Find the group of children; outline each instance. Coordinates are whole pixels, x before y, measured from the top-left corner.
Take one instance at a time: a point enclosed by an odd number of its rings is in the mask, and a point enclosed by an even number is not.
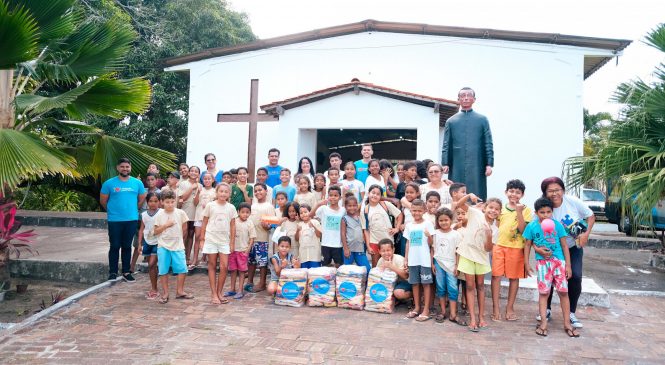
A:
[[[395,300],[413,299],[413,306],[406,316],[420,322],[432,319],[430,308],[438,296],[441,310],[434,318],[439,323],[447,319],[476,332],[486,327],[484,278],[487,273],[492,272],[492,320],[518,320],[513,307],[521,279],[532,273],[529,258],[531,247],[535,251],[541,318],[536,334],[547,336],[546,304],[553,283],[560,297],[566,333],[573,338],[579,336],[568,320],[566,279],[570,277],[570,261],[567,245],[563,241],[566,234],[560,223],[554,221],[554,229],[543,230],[540,223],[552,217],[553,205],[547,198],[539,198],[534,205],[536,216],[520,202],[526,188],[520,180],[508,181],[505,192],[507,203],[493,197],[484,202],[467,190],[463,183],[436,180],[424,185],[408,177],[395,186],[404,195],[391,198],[387,192],[391,186],[382,178],[379,164],[372,160],[367,163],[368,177],[377,180],[368,186],[356,178],[356,163],[347,163],[342,174],[338,166],[332,166],[325,175],[297,174],[292,183],[290,170],[283,168],[280,173],[281,184],[271,188],[264,183],[268,175],[266,168],[259,168],[254,186],[247,184],[247,168],[237,168],[237,178],[225,172],[221,183],[216,183],[213,174],[207,171],[202,176],[196,166],[179,169],[184,180],[175,171],[168,175],[167,184],[161,191],[161,205],[157,193],[148,193],[146,211],[142,213],[140,235],[143,239],[143,255],[149,257],[151,288],[147,298],[168,302],[168,269],[178,276],[177,299],[192,298],[184,290],[185,273],[199,263],[199,251],[203,253],[207,264],[212,304],[228,304],[229,298],[242,299],[246,293],[267,290],[271,295],[277,291],[280,272],[286,268],[313,268],[321,266],[352,264],[393,270],[400,277],[394,291]],[[502,316],[499,304],[500,277],[510,279],[508,302]],[[468,311],[470,320],[468,324],[459,316],[458,299]],[[228,272],[232,273],[230,291],[223,291]],[[194,240],[194,255],[185,247],[188,240]],[[441,165],[431,163],[428,169],[442,171]],[[157,292],[157,275],[162,283],[162,295]],[[259,283],[254,287],[254,275],[259,268]]]

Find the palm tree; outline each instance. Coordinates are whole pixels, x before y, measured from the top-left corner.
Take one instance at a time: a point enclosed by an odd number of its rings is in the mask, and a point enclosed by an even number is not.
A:
[[[619,119],[610,130],[606,143],[600,147],[597,155],[593,156],[576,157],[568,159],[565,166],[574,186],[579,186],[596,178],[613,181],[615,191],[619,192],[624,202],[630,198],[630,204],[623,204],[625,214],[631,215],[635,221],[652,224],[652,209],[665,194],[665,64],[661,63],[654,72],[655,79],[651,84],[639,79],[620,84],[614,94],[613,100],[624,105]],[[647,35],[645,40],[646,44],[665,52],[665,24],[661,24]]]
[[[70,179],[86,178],[94,181],[105,180],[115,174],[115,164],[119,157],[129,157],[137,171],[145,171],[149,163],[155,163],[166,168],[173,168],[174,155],[156,148],[145,146],[103,134],[101,130],[88,125],[83,121],[92,116],[109,116],[120,120],[130,113],[144,113],[150,105],[151,91],[149,83],[142,78],[120,79],[116,76],[135,37],[135,33],[126,21],[117,17],[101,22],[86,21],[74,0],[31,1],[27,0],[0,0],[0,97],[0,196],[5,195],[21,184],[48,175],[55,175]]]

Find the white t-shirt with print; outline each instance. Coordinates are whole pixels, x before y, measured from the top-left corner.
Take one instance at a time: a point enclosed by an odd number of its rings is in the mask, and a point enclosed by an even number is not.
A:
[[[328,206],[321,206],[316,212],[316,217],[321,221],[322,231],[321,244],[322,246],[338,248],[342,248],[341,237],[341,219],[346,213],[344,208],[339,208],[338,210],[334,210]]]
[[[421,223],[414,222],[407,224],[404,231],[404,235],[408,241],[408,247],[409,245],[407,261],[409,266],[416,266],[431,267],[431,262],[430,247],[428,243],[428,239],[425,233],[426,230],[429,234],[433,234],[435,230],[434,227],[430,221],[423,220]]]
[[[569,195],[564,195],[563,198],[562,204],[559,208],[554,208],[552,218],[560,222],[566,230],[566,233],[570,234],[568,226],[577,221],[588,218],[593,215],[593,211],[588,207],[577,197]],[[565,238],[569,248],[575,246],[575,238],[569,235]]]
[[[458,246],[462,239],[462,236],[455,229],[448,232],[444,232],[437,229],[433,234],[433,238],[434,258],[440,267],[441,266],[447,273],[453,273],[456,262],[456,251]]]

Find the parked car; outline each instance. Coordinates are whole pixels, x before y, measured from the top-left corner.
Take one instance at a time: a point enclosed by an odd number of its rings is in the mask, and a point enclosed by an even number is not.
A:
[[[582,200],[594,213],[595,217],[605,217],[605,203],[606,197],[600,190],[584,188],[582,191]]]
[[[608,193],[605,204],[605,214],[609,223],[617,224],[619,231],[627,234],[625,235],[633,235],[635,229],[648,226],[646,222],[637,223],[633,221],[633,218],[628,215],[623,214],[621,203],[622,200],[620,194],[613,191],[613,184],[608,180],[607,189]],[[653,229],[657,231],[665,231],[665,199],[660,199],[652,209],[652,213]]]

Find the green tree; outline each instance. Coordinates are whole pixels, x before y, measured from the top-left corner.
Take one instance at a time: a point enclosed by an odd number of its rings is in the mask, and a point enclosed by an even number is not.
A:
[[[109,118],[97,118],[93,121],[94,125],[112,135],[140,143],[160,147],[176,154],[179,160],[185,160],[188,116],[189,90],[188,73],[164,72],[160,61],[166,58],[190,53],[210,48],[228,46],[248,42],[256,39],[250,28],[246,15],[230,10],[222,0],[116,0],[117,5],[129,16],[139,36],[126,60],[126,67],[119,72],[122,77],[145,77],[153,86],[153,98],[151,107],[144,114],[131,116],[126,124]],[[105,4],[88,2],[86,12],[98,19],[103,19],[113,14]]]
[[[119,120],[132,113],[141,114],[150,106],[151,92],[149,81],[139,77],[121,78],[117,73],[123,69],[125,56],[130,50],[137,34],[122,16],[113,16],[101,22],[88,20],[74,0],[29,1],[25,0],[0,0],[0,98],[0,162],[0,190],[0,195],[27,181],[31,181],[47,175],[57,175],[69,180],[86,178],[94,182],[115,175],[115,165],[118,157],[128,157],[139,170],[144,170],[150,162],[156,162],[163,166],[173,166],[174,154],[108,135],[84,122],[96,116],[105,116]]]
[[[567,165],[573,185],[579,186],[595,178],[611,180],[615,183],[614,189],[622,195],[625,204],[629,198],[631,203],[621,205],[630,211],[625,213],[632,215],[636,221],[652,223],[651,211],[658,201],[665,196],[665,64],[661,63],[654,72],[655,79],[651,84],[639,79],[620,84],[613,97],[614,101],[623,104],[622,114],[608,134],[607,141],[600,149],[596,155],[572,158],[567,161]],[[665,24],[661,24],[646,36],[645,43],[665,53]]]
[[[589,156],[596,155],[606,140],[613,121],[610,113],[603,112],[592,114],[585,108],[583,111],[584,137],[584,156]]]

